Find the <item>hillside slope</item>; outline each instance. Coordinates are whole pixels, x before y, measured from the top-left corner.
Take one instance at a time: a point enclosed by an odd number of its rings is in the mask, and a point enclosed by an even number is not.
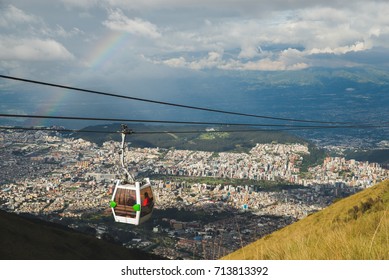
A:
[[[368,260],[389,259],[389,179],[379,184],[335,203],[327,208],[265,237],[243,248],[224,257],[224,259],[251,259],[302,260],[355,259]]]
[[[18,215],[0,211],[0,259],[7,260],[87,260],[133,259],[135,260],[152,259],[161,259],[156,256],[145,253],[141,251],[127,249],[119,245],[100,240],[92,236],[86,235],[66,228],[66,227],[46,222],[36,219],[25,218]]]

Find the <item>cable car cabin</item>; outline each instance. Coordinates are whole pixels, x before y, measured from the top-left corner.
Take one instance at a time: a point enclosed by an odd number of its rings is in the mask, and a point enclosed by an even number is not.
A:
[[[138,225],[146,221],[151,217],[154,204],[153,195],[150,182],[147,178],[146,183],[141,186],[139,182],[136,182],[132,184],[124,184],[119,180],[116,185],[113,194],[111,204],[113,215],[116,222],[119,222],[131,224]]]

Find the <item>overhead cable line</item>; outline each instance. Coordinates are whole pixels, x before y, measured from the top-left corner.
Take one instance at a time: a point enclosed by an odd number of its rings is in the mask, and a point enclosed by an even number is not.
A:
[[[273,129],[245,129],[217,130],[213,130],[207,131],[203,130],[177,131],[133,131],[132,134],[144,135],[151,134],[185,134],[208,133],[228,133],[251,132],[278,132],[287,131],[298,130],[337,129],[343,129],[344,126],[325,126],[320,127],[308,126],[306,127],[296,127]],[[112,134],[116,134],[121,131],[108,131],[80,129],[80,130],[73,129],[59,128],[37,127],[0,126],[0,129],[5,130],[11,130],[34,131],[50,131],[55,132],[78,133],[89,133]],[[359,126],[350,126],[346,128],[365,129],[371,129],[376,128],[389,127],[389,126],[367,126],[363,127]]]
[[[79,130],[62,128],[58,128],[36,127],[18,127],[0,126],[0,129],[5,130],[11,130],[34,131],[48,131],[55,132],[78,133],[89,133],[112,134],[116,134],[121,132],[119,131],[110,131],[88,130],[82,130],[84,129]],[[280,130],[262,129],[245,129],[243,130],[224,130],[206,131],[202,130],[182,131],[132,131],[131,135],[132,134],[144,135],[151,134],[164,134],[162,133],[171,134],[185,134],[206,133],[215,133],[232,132],[230,133],[239,132],[262,132],[260,131],[269,132],[276,132]]]
[[[151,120],[135,119],[113,118],[107,118],[85,117],[63,116],[34,115],[20,114],[6,114],[0,113],[0,117],[13,118],[27,118],[50,119],[75,120],[84,121],[104,121],[121,122],[144,123],[157,123],[170,124],[203,125],[208,125],[231,126],[236,126],[259,127],[287,127],[296,128],[294,127],[303,128],[332,128],[336,126],[310,126],[304,125],[282,124],[264,124],[242,123],[237,123],[215,122],[209,122],[187,121],[182,121],[160,120]],[[348,126],[340,126],[346,128],[350,126]]]
[[[8,79],[13,80],[30,83],[53,87],[60,88],[82,92],[95,94],[99,95],[112,97],[133,100],[143,102],[151,103],[189,109],[218,113],[258,118],[275,120],[282,121],[300,122],[309,123],[332,124],[352,124],[354,123],[348,122],[322,121],[302,119],[286,118],[260,115],[229,111],[195,106],[174,103],[168,102],[135,97],[122,95],[106,92],[93,90],[74,87],[51,83],[44,82],[40,81],[27,79],[11,76],[4,75],[0,75],[0,78]]]
[[[107,131],[87,130],[79,130],[62,128],[58,128],[38,127],[24,127],[12,126],[14,127],[6,126],[0,126],[0,129],[5,130],[12,130],[31,131],[40,131],[59,132],[78,133],[82,132],[89,133],[98,133],[109,134],[118,133],[118,131]]]

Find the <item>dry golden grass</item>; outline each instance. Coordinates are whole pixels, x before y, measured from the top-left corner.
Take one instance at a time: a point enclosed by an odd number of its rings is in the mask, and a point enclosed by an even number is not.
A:
[[[379,184],[335,203],[327,208],[265,237],[224,257],[223,259],[258,259],[293,260],[368,260],[389,259],[389,179]]]

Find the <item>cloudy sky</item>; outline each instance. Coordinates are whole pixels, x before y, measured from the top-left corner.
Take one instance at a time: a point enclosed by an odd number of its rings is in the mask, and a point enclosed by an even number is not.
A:
[[[270,1],[252,0],[61,0],[55,1],[39,0],[0,0],[0,74],[104,90],[112,90],[120,93],[132,86],[137,90],[139,96],[154,97],[147,81],[160,81],[183,77],[200,76],[211,71],[245,73],[268,71],[292,71],[317,67],[356,67],[371,66],[387,69],[388,64],[389,28],[389,2],[362,0],[349,1],[329,0],[274,0]],[[0,87],[8,90],[17,83],[0,81]],[[174,91],[178,86],[166,83],[167,91]]]

